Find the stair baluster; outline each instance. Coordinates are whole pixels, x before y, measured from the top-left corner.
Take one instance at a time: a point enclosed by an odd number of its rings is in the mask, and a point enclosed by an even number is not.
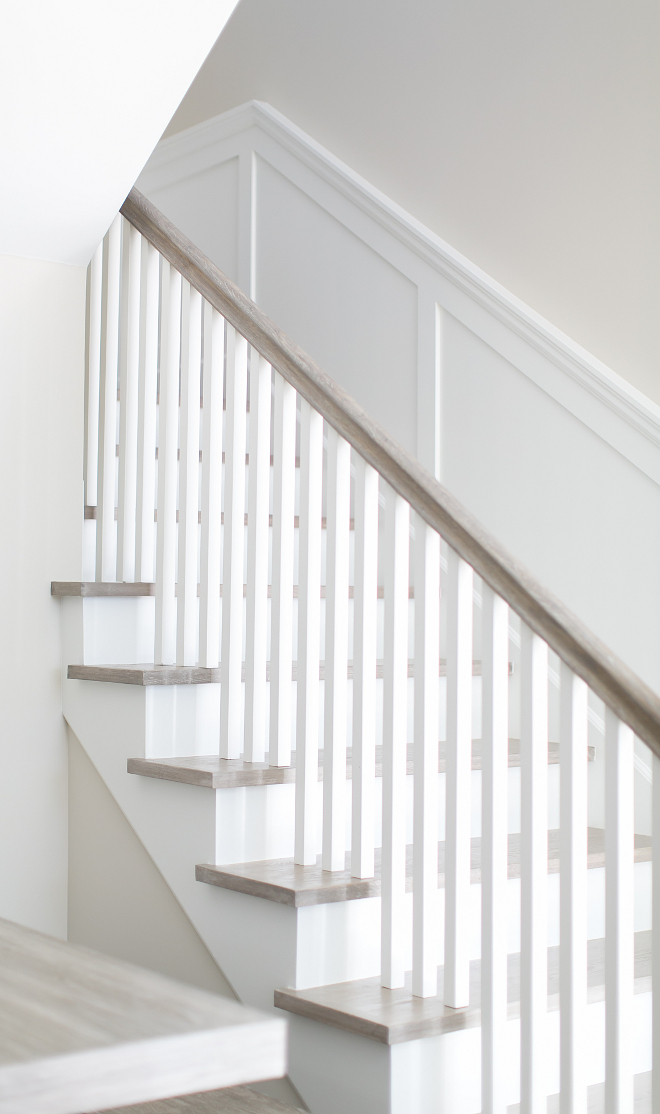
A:
[[[296,756],[295,835],[294,859],[297,864],[315,866],[318,847],[318,789],[320,682],[319,677],[320,643],[323,445],[323,419],[305,400],[301,400],[299,528]]]
[[[355,452],[354,547],[353,671],[352,797],[351,874],[358,878],[374,877],[374,862],[376,787],[375,767],[376,759],[377,684],[376,679],[378,615],[378,473]]]
[[[609,707],[606,711],[605,766],[606,823],[605,1000],[605,1053],[606,1057],[605,1114],[632,1114],[634,1103],[633,1078],[634,1025],[634,923],[635,901],[634,867],[634,741],[632,732]]]
[[[119,582],[131,583],[135,581],[136,559],[136,537],[138,444],[140,335],[141,272],[142,237],[138,231],[122,218],[122,272],[120,346],[119,360],[120,396],[119,463],[117,521],[117,578]]]
[[[405,917],[406,863],[406,797],[408,646],[410,513],[409,504],[388,486],[384,485],[385,505],[382,555],[384,591],[383,732],[381,910],[381,978],[383,986],[390,988],[402,987],[404,983],[406,944]]]
[[[222,467],[225,324],[224,318],[206,303],[204,317],[204,350],[203,373],[201,516],[200,596],[199,615],[199,665],[211,668],[218,667],[220,651],[220,604],[222,545]]]
[[[506,1114],[508,1083],[507,1060],[507,1042],[508,862],[508,757],[509,696],[508,689],[509,629],[509,607],[485,582],[482,586],[482,709],[482,727],[481,930],[482,1114]]]
[[[100,382],[101,358],[101,331],[103,288],[103,265],[104,243],[103,240],[96,250],[90,263],[87,296],[86,359],[86,391],[85,454],[84,463],[85,507],[97,507],[97,485],[99,450]]]
[[[521,1069],[521,1108],[532,1114],[546,1108],[548,1026],[547,1013],[547,800],[548,712],[548,645],[523,623],[521,635],[521,930],[520,965]]]
[[[471,804],[472,677],[473,599],[473,569],[450,548],[448,553],[447,592],[447,690],[446,735],[446,794],[444,998],[451,1008],[466,1008],[470,1002],[469,931]]]
[[[414,546],[415,615],[414,746],[413,870],[413,923],[412,990],[415,996],[432,997],[438,994],[438,946],[440,927],[438,904],[438,823],[439,819],[438,754],[440,626],[440,535],[416,515]]]
[[[276,888],[278,903],[297,905],[380,898],[381,985],[277,991],[278,1004],[363,1035],[367,1031],[386,1042],[425,1036],[480,1024],[482,1114],[503,1114],[511,1098],[512,1008],[520,1008],[520,1101],[522,1114],[546,1111],[555,990],[560,1008],[560,1107],[567,1114],[584,1114],[589,1095],[589,1019],[595,1016],[587,969],[604,947],[606,1103],[608,1114],[633,1111],[634,1031],[647,958],[641,954],[635,979],[635,771],[651,780],[633,731],[660,757],[660,701],[504,551],[416,461],[409,457],[140,196],[133,194],[91,261],[88,286],[85,480],[86,518],[96,518],[96,585],[77,585],[78,594],[155,595],[155,666],[107,666],[111,680],[142,684],[220,683],[220,742],[213,727],[213,755],[170,759],[177,778],[231,793],[235,784],[276,789],[279,809],[292,782],[291,743],[296,738],[295,822],[290,830],[293,861],[237,864],[229,857],[199,868],[200,879],[261,896]],[[588,866],[606,867],[605,941],[590,940],[587,919]],[[548,762],[560,762],[560,830],[548,839]],[[560,869],[558,968],[548,894],[548,876]],[[165,777],[161,758],[136,759],[135,772]],[[271,640],[268,645],[270,480],[272,484]],[[508,663],[520,645],[520,707]],[[521,775],[521,831],[515,828],[517,756]],[[69,677],[99,679],[94,666],[72,665]],[[350,874],[346,871],[348,801],[352,775]],[[548,705],[549,676],[559,688],[559,714]],[[659,893],[660,839],[655,831],[653,868]],[[590,693],[606,703],[604,727],[590,702]],[[381,864],[378,868],[378,791],[382,792]],[[660,1076],[660,1039],[655,1031],[656,1103]],[[648,830],[640,828],[639,864],[648,853]],[[511,917],[520,870],[521,917]],[[414,607],[414,651],[409,663],[409,619]],[[377,662],[379,622],[384,615],[383,657]],[[655,776],[653,812],[660,812],[660,776]],[[441,842],[442,779],[445,784],[445,839]],[[352,680],[352,754],[347,748]],[[476,883],[481,885],[481,919],[475,914]],[[298,583],[294,583],[296,526],[299,546]],[[372,1019],[378,994],[385,1017]],[[447,696],[443,752],[441,704]],[[605,799],[598,777],[605,756]],[[297,594],[297,662],[293,651]],[[353,587],[349,582],[353,522]],[[444,874],[444,959],[441,891]],[[412,872],[406,868],[412,830]]]
[[[101,581],[116,581],[116,559],[115,493],[116,481],[118,365],[121,267],[121,218],[118,214],[106,235],[104,247],[103,292],[101,326],[101,344],[99,442],[97,497],[96,578]]]
[[[160,255],[153,246],[143,239],[142,250],[142,263],[140,337],[138,440],[136,517],[136,578],[141,583],[153,582],[155,575],[155,552],[156,460],[158,417],[158,376],[160,285]]]
[[[249,465],[248,486],[247,581],[245,675],[245,729],[244,758],[246,762],[264,762],[266,748],[268,707],[266,672],[268,653],[268,587],[271,429],[272,373],[271,365],[252,347],[250,361]]]
[[[587,967],[587,949],[588,763],[588,689],[584,682],[562,662],[560,688],[561,711],[560,728],[560,1050],[560,1076],[567,1109],[571,1111],[587,1111],[586,1063],[587,988],[584,974]]]
[[[154,663],[164,665],[174,664],[176,660],[177,626],[176,596],[177,514],[179,395],[179,380],[181,337],[181,310],[182,278],[177,270],[164,262],[162,272],[163,293],[162,308],[159,410],[158,456],[157,553]]]
[[[274,377],[273,510],[271,635],[270,646],[270,717],[269,760],[270,766],[289,766],[291,761],[291,740],[293,704],[291,687],[292,669],[294,539],[296,415],[296,390],[277,372]]]
[[[247,341],[231,326],[227,324],[224,514],[221,680],[221,721],[220,756],[227,759],[239,758],[242,751],[242,693],[241,684],[243,641],[243,604],[246,426],[247,374]]]
[[[186,316],[186,334],[182,348],[180,400],[180,436],[178,551],[177,648],[177,666],[195,666],[198,660],[198,601],[197,597],[199,536],[198,513],[199,501],[200,406],[202,337],[202,297],[188,283],[184,283],[183,312]]]

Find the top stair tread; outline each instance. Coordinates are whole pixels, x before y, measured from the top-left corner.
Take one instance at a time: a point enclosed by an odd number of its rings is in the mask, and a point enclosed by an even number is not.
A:
[[[97,681],[145,686],[194,685],[220,682],[220,667],[214,668],[195,666],[186,666],[158,665],[151,663],[140,663],[132,665],[85,665],[73,664],[68,666],[67,679]]]
[[[111,663],[85,664],[75,663],[69,665],[67,671],[68,679],[139,685],[143,686],[221,683],[221,667],[158,665],[151,663]],[[376,678],[382,680],[384,676],[384,661],[379,658],[376,662]],[[319,662],[319,680],[324,681],[326,677],[326,662],[322,658]],[[354,680],[354,662],[349,659],[347,663],[347,680]],[[445,659],[440,659],[438,677],[446,676],[447,663]],[[481,676],[481,661],[473,660],[473,676]],[[298,663],[294,660],[291,667],[292,681],[298,681]],[[414,659],[408,659],[408,679],[414,679]],[[266,680],[270,682],[271,662],[266,661]],[[241,680],[246,680],[246,665],[243,661]]]
[[[406,975],[404,988],[392,990],[382,987],[378,977],[299,990],[281,989],[275,991],[274,1005],[289,1012],[387,1044],[392,1044],[480,1025],[480,960],[472,960],[470,966],[470,1005],[462,1010],[445,1006],[443,996],[443,967],[438,968],[438,996],[421,999],[412,995],[410,971]],[[605,939],[588,940],[587,998],[589,1003],[603,1001],[605,974]],[[651,985],[651,931],[635,933],[635,993],[649,993]],[[514,952],[508,956],[508,990],[509,1018],[519,1017],[520,981],[520,955]],[[559,946],[548,947],[548,1010],[559,1009]]]
[[[246,1087],[236,1087],[218,1091],[206,1092],[148,1103],[143,1103],[101,1112],[103,1114],[291,1114],[297,1109]]]

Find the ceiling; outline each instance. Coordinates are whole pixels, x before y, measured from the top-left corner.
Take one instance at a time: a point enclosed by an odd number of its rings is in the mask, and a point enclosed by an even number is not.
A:
[[[75,0],[23,0],[4,6],[0,47],[0,253],[74,264],[86,264],[236,5],[237,0]]]

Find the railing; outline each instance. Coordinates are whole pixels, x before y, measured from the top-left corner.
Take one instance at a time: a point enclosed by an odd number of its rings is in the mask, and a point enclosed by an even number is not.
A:
[[[412,810],[412,991],[421,998],[436,995],[442,935],[438,883],[438,841],[442,803],[438,775],[438,721],[446,724],[444,1002],[457,1010],[470,1002],[471,771],[472,767],[474,632],[480,635],[482,769],[481,866],[481,998],[483,1111],[506,1108],[508,751],[512,720],[519,718],[521,781],[521,1109],[545,1111],[547,1019],[548,725],[548,653],[560,658],[560,1046],[562,1111],[586,1110],[588,725],[594,699],[605,704],[606,984],[606,1091],[609,1111],[631,1110],[634,966],[634,735],[660,757],[660,700],[519,566],[423,468],[388,436],[147,201],[133,190],[90,264],[85,502],[95,510],[97,580],[156,581],[155,663],[221,667],[220,757],[288,766],[295,737],[296,789],[295,862],[337,871],[346,869],[347,745],[352,733],[350,871],[359,878],[374,876],[378,846],[377,741],[382,741],[382,983],[402,987],[411,937],[406,917],[406,855]],[[520,620],[519,707],[510,708],[510,625]],[[409,689],[413,685],[413,809],[406,800]],[[475,574],[480,580],[480,633],[474,622]],[[319,801],[317,773],[319,748],[323,748],[323,794]]]

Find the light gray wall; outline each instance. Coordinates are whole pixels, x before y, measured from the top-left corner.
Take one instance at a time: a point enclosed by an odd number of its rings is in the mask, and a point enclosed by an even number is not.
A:
[[[67,727],[69,763],[69,844],[68,939],[221,995],[236,998],[235,994],[73,733]],[[254,1089],[294,1106],[305,1107],[287,1078],[255,1084]]]
[[[0,706],[3,712],[0,733],[0,915],[55,936],[66,936],[67,836],[67,758],[60,685],[60,603],[50,595],[50,579],[78,580],[81,574],[85,268],[0,255],[0,609]]]
[[[658,366],[660,315],[658,188],[660,184],[660,6],[652,0],[604,0],[598,5],[581,0],[503,0],[495,5],[484,0],[414,0],[404,5],[391,0],[337,0],[333,5],[301,0],[242,0],[165,133],[171,134],[256,97],[269,102],[501,283],[657,402],[660,398]]]
[[[69,869],[68,936],[70,940],[234,999],[235,994],[157,869],[73,733],[67,728],[69,747]]]

